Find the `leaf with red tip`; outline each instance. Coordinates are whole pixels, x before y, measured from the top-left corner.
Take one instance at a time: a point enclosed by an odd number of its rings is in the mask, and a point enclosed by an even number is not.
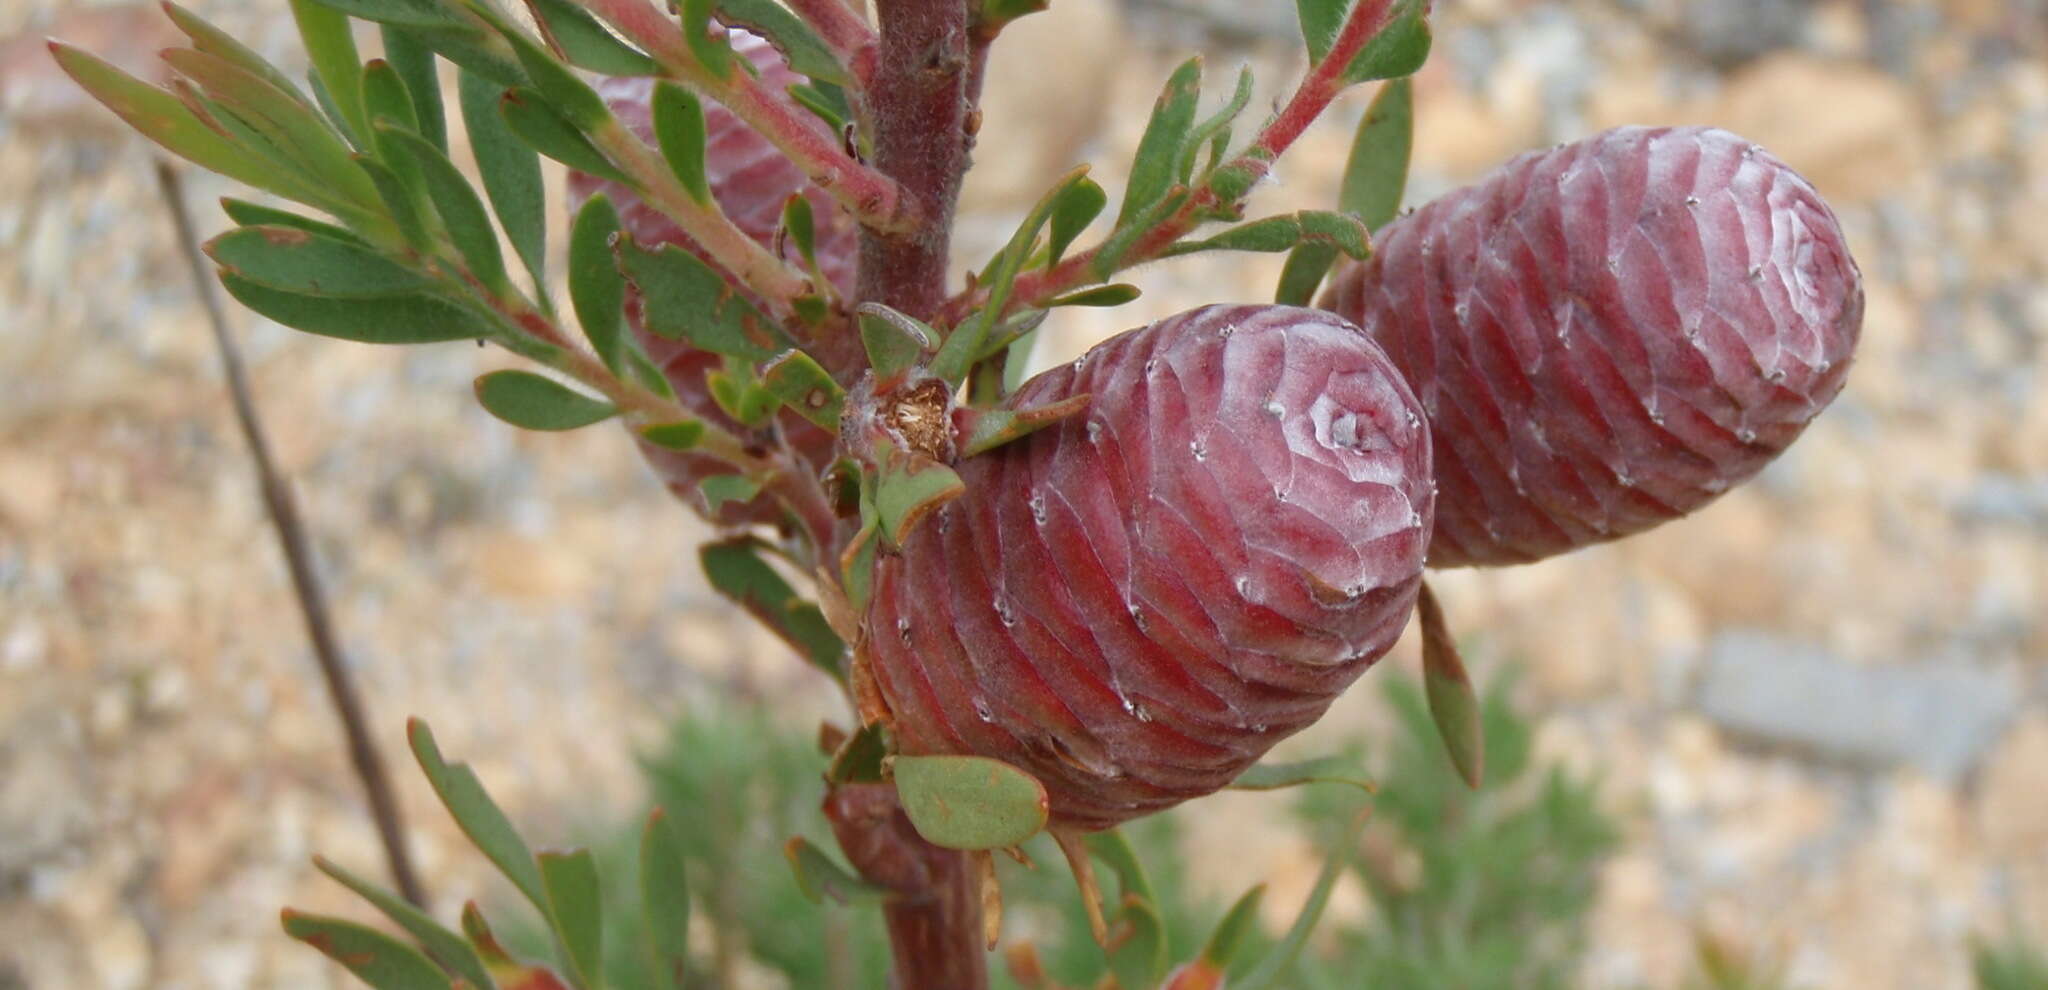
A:
[[[1428,584],[1423,582],[1418,600],[1418,610],[1422,632],[1425,687],[1431,716],[1445,744],[1447,754],[1465,782],[1476,790],[1483,778],[1484,756],[1483,723],[1479,703],[1439,604]]]
[[[257,75],[279,89],[303,101],[303,97],[290,79],[256,52],[228,33],[171,0],[164,0],[162,7],[174,25],[189,38],[198,50],[227,60]]]
[[[366,880],[322,857],[316,856],[313,861],[317,868],[371,903],[420,942],[429,955],[477,990],[494,990],[495,986],[474,949],[459,935],[443,926],[419,909],[388,890]]]
[[[890,889],[864,881],[833,860],[819,848],[804,838],[794,836],[785,845],[784,850],[800,889],[806,898],[818,904],[828,897],[839,904],[875,903],[887,900],[892,894]]]
[[[461,917],[462,930],[500,990],[568,990],[567,985],[550,970],[518,961],[498,941],[473,900],[465,904]]]
[[[329,297],[396,295],[429,287],[429,278],[356,241],[321,236],[292,226],[255,226],[237,228],[208,241],[202,249],[225,271],[279,291]]]
[[[955,412],[956,442],[963,457],[972,456],[989,451],[1082,412],[1087,408],[1092,395],[1085,393],[1040,406],[1018,409],[963,409]]]
[[[376,990],[452,990],[451,979],[417,950],[375,929],[342,919],[303,913],[286,908],[281,914],[282,927],[288,935],[313,947],[333,959]]]
[[[1018,845],[1044,829],[1048,814],[1048,798],[1043,784],[1030,774],[1001,761],[979,756],[897,756],[892,765],[898,795],[910,821],[924,839],[943,848],[969,850],[1009,848]]]

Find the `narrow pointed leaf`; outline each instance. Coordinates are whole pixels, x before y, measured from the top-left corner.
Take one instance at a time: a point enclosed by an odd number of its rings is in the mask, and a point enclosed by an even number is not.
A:
[[[1157,906],[1148,900],[1126,895],[1110,923],[1113,948],[1109,953],[1110,970],[1116,974],[1119,985],[1126,987],[1157,987],[1164,976],[1169,964],[1165,926]]]
[[[398,295],[423,289],[432,284],[427,277],[357,243],[320,236],[291,226],[241,227],[218,236],[204,246],[204,250],[226,272],[275,290],[308,295],[335,297]]]
[[[1425,691],[1431,716],[1445,745],[1447,754],[1465,782],[1476,790],[1483,780],[1484,762],[1483,718],[1470,678],[1462,662],[1440,606],[1429,586],[1425,582],[1417,601],[1423,644]]]
[[[1107,203],[1107,194],[1099,184],[1085,176],[1062,189],[1052,208],[1048,225],[1048,268],[1057,265],[1072,242],[1101,212]]]
[[[1245,771],[1228,786],[1233,789],[1261,791],[1279,789],[1320,782],[1349,784],[1371,794],[1377,789],[1354,756],[1331,756],[1306,761],[1286,763],[1260,763]]]
[[[175,95],[149,85],[89,53],[60,42],[50,42],[50,49],[58,65],[91,95],[143,135],[163,148],[200,166],[243,183],[296,199],[299,183],[256,160],[202,120]]]
[[[450,990],[452,983],[448,976],[417,950],[375,929],[342,919],[303,913],[286,908],[281,915],[282,926],[288,935],[313,947],[342,965],[365,983],[377,990]]]
[[[733,54],[723,30],[715,30],[711,18],[715,0],[680,0],[680,20],[685,39],[694,57],[714,79],[725,80],[732,71]]]
[[[461,925],[464,935],[475,948],[480,959],[501,990],[569,990],[568,985],[558,976],[544,967],[525,963],[514,958],[497,939],[473,900],[465,904],[461,917]]]
[[[457,167],[431,143],[414,133],[396,130],[386,125],[379,131],[391,135],[418,169],[431,199],[453,243],[471,274],[486,287],[499,294],[509,294],[509,285],[496,233],[482,199]]]
[[[513,134],[498,106],[502,88],[473,72],[464,70],[459,79],[459,101],[472,152],[486,195],[508,240],[530,274],[537,296],[545,298],[546,205],[540,165],[535,151]]]
[[[357,155],[356,161],[369,177],[378,194],[385,213],[390,216],[407,244],[425,256],[434,252],[434,237],[429,231],[429,218],[415,169],[411,176],[403,176],[394,168],[368,154]]]
[[[640,436],[650,443],[668,450],[681,451],[693,450],[701,441],[706,431],[706,424],[699,420],[686,420],[674,422],[651,424],[640,429]]]
[[[1184,184],[1192,181],[1196,161],[1204,147],[1222,135],[1227,135],[1230,125],[1248,104],[1252,95],[1254,79],[1250,67],[1241,68],[1236,86],[1230,99],[1210,117],[1193,126],[1184,143],[1176,169],[1178,181]]]
[[[374,22],[416,26],[447,26],[460,25],[465,22],[439,0],[317,0],[319,6]],[[295,6],[309,0],[293,0]]]
[[[837,85],[845,85],[855,82],[822,39],[801,19],[773,0],[717,0],[715,5],[719,19],[729,25],[741,27],[768,39],[783,56],[793,70],[814,80]]]
[[[292,14],[311,64],[314,76],[324,87],[340,116],[342,125],[366,150],[370,135],[367,117],[361,102],[361,64],[347,15],[336,4],[302,0],[289,0]],[[413,6],[405,0],[382,0],[397,8]]]
[[[1192,195],[1186,186],[1173,186],[1165,196],[1143,212],[1130,224],[1122,225],[1104,240],[1091,262],[1090,270],[1097,280],[1104,280],[1123,267],[1130,250],[1159,223],[1183,207]]]
[[[1359,814],[1344,830],[1321,871],[1299,915],[1273,950],[1232,986],[1232,990],[1262,990],[1274,986],[1299,955],[1321,918],[1338,878],[1353,858],[1358,837],[1367,816]]]
[[[648,330],[662,337],[687,340],[708,351],[752,361],[769,359],[791,344],[779,328],[711,267],[681,247],[671,244],[650,251],[622,236],[616,248],[625,274],[644,298]]]
[[[864,613],[871,597],[874,563],[880,542],[878,527],[870,521],[858,531],[841,554],[840,563],[841,586],[845,594],[850,610],[856,614]]]
[[[325,858],[316,856],[313,861],[317,868],[365,899],[419,942],[429,955],[477,990],[494,990],[495,984],[486,971],[477,953],[464,939],[391,891],[364,879]]]
[[[163,55],[164,60],[213,100],[232,111],[289,159],[300,165],[307,180],[318,184],[346,202],[361,205],[374,202],[377,194],[364,172],[352,161],[350,148],[303,100],[268,83],[262,77],[227,60],[191,49],[172,49]]]
[[[362,97],[365,111],[372,125],[381,117],[404,130],[417,131],[416,109],[404,80],[387,60],[373,59],[364,65],[362,78],[363,90]]]
[[[763,485],[759,480],[741,475],[715,475],[699,482],[699,490],[705,501],[707,510],[714,515],[728,502],[746,503],[760,494]]]
[[[749,537],[708,544],[700,548],[700,563],[713,588],[740,606],[787,643],[806,660],[836,680],[844,681],[845,644],[832,629],[817,605],[805,599],[762,557],[760,545]]]
[[[511,50],[534,89],[545,97],[550,107],[578,129],[589,130],[610,119],[610,113],[602,98],[576,71],[532,38],[523,26],[510,19],[485,0],[469,0],[471,8],[491,24]]]
[[[1311,63],[1320,63],[1331,49],[1348,13],[1354,6],[1356,0],[1296,0],[1297,19],[1309,53]]]
[[[984,282],[990,289],[985,304],[951,333],[931,362],[931,372],[951,383],[960,384],[982,353],[991,331],[1006,305],[1016,277],[1030,258],[1039,234],[1059,206],[1068,200],[1074,187],[1086,181],[1086,165],[1065,174],[1027,215],[988,269]]]
[[[1258,910],[1267,887],[1263,883],[1254,886],[1238,899],[1212,931],[1201,952],[1200,959],[1219,970],[1227,970],[1235,960],[1247,937],[1258,926]]]
[[[813,213],[809,199],[799,192],[786,198],[782,219],[782,229],[810,268],[816,269],[815,232]]]
[[[657,987],[680,990],[688,961],[688,936],[691,908],[685,847],[675,825],[659,807],[650,814],[642,833],[640,849],[640,877],[643,935],[656,964]]]
[[[603,193],[591,197],[577,213],[570,232],[568,270],[570,298],[579,323],[596,354],[615,375],[622,372],[626,358],[624,313],[625,281],[618,271],[611,240],[621,230],[617,211]]]
[[[1040,406],[1021,409],[994,408],[970,411],[963,435],[956,438],[962,458],[989,451],[1081,412],[1086,408],[1091,396],[1085,393]]]
[[[224,212],[237,224],[247,227],[268,226],[293,228],[315,236],[346,243],[368,249],[368,243],[351,231],[335,225],[280,209],[225,196],[221,201]]]
[[[835,134],[845,134],[852,121],[852,112],[843,90],[838,86],[823,82],[812,84],[799,83],[788,87],[787,92],[793,100],[816,116]],[[853,134],[851,139],[860,142],[860,154],[871,157],[872,149],[868,141],[859,134]]]
[[[1126,191],[1117,219],[1119,227],[1127,225],[1142,212],[1165,196],[1174,179],[1177,163],[1192,126],[1200,93],[1202,62],[1199,56],[1182,63],[1170,77],[1156,103],[1137,150]]]
[[[886,378],[914,365],[929,354],[937,338],[937,332],[921,321],[881,304],[869,302],[861,304],[856,311],[863,343],[877,378]]]
[[[414,105],[414,120],[417,131],[443,153],[447,153],[446,115],[440,87],[438,66],[432,50],[409,31],[383,24],[380,28],[386,59],[404,81]]]
[[[1400,77],[1385,84],[1373,100],[1354,138],[1339,192],[1338,206],[1342,211],[1355,215],[1375,232],[1397,215],[1405,190],[1412,145],[1413,114],[1412,80]]]
[[[449,27],[409,29],[420,41],[464,71],[478,75],[500,88],[521,87],[530,83],[513,51],[503,38],[479,23],[464,23]]]
[[[417,718],[408,722],[408,742],[432,788],[469,840],[544,914],[550,909],[540,870],[528,846],[467,764],[449,764],[444,760],[427,725]]]
[[[578,986],[584,990],[598,990],[603,973],[602,897],[595,859],[586,848],[568,851],[548,851],[538,854],[537,863],[549,902],[551,924],[566,952]]]
[[[619,39],[591,14],[569,0],[527,0],[527,5],[552,43],[571,64],[603,75],[616,76],[654,75],[659,69],[653,59]]]
[[[1343,74],[1344,81],[1351,83],[1408,76],[1420,69],[1426,60],[1432,45],[1432,34],[1426,15],[1430,0],[1396,0],[1397,6],[1390,16],[1388,24],[1352,61]]]
[[[817,361],[804,351],[792,349],[772,361],[761,370],[762,386],[777,396],[784,405],[825,429],[836,430],[843,406],[845,391]]]
[[[531,430],[544,431],[572,430],[600,422],[617,414],[617,407],[608,402],[587,396],[549,378],[526,371],[508,370],[489,373],[478,378],[474,386],[477,399],[491,414],[512,425]]]
[[[342,299],[285,292],[224,272],[220,280],[231,296],[260,315],[289,327],[315,334],[366,343],[417,344],[491,337],[497,330],[475,312],[429,295],[407,295]]]
[[[296,97],[300,96],[297,86],[277,68],[233,36],[176,3],[165,0],[162,7],[174,25],[191,40],[198,50],[225,59],[262,78],[280,90]]]
[[[1114,283],[1079,290],[1048,300],[1042,305],[1047,309],[1069,306],[1098,307],[1113,307],[1123,305],[1140,297],[1143,293],[1137,286],[1127,283]]]
[[[899,798],[914,827],[923,838],[939,847],[966,850],[1010,848],[1043,830],[1049,813],[1045,788],[1035,777],[1007,763],[980,756],[896,756],[892,766]]]
[[[658,146],[676,177],[695,200],[701,203],[711,202],[705,170],[706,124],[700,100],[688,90],[664,79],[656,84],[651,107],[652,120]]]
[[[500,110],[509,129],[520,141],[539,153],[578,170],[623,183],[629,182],[591,143],[577,127],[555,110],[539,92],[521,87],[508,91],[499,100]]]
[[[1275,301],[1283,305],[1305,306],[1311,303],[1318,287],[1339,254],[1333,245],[1315,243],[1298,245],[1290,254],[1285,264],[1276,290]]]
[[[801,892],[814,903],[821,903],[828,897],[839,904],[880,903],[889,899],[892,893],[889,889],[861,879],[806,839],[795,837],[787,841],[784,849]]]

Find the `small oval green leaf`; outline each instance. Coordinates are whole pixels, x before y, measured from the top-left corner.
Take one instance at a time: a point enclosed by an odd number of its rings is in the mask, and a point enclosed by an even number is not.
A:
[[[1043,784],[1028,773],[1001,761],[979,756],[897,756],[893,761],[893,774],[903,808],[921,837],[942,848],[970,850],[1010,848],[1043,830],[1048,816],[1048,798]]]
[[[531,430],[544,431],[572,430],[600,422],[617,414],[617,407],[608,402],[587,396],[549,378],[526,371],[508,370],[485,374],[475,381],[475,391],[479,402],[494,416],[512,425]]]

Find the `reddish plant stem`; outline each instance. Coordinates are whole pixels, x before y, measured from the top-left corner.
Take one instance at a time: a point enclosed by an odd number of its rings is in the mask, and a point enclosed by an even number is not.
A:
[[[1361,0],[1340,30],[1328,55],[1314,66],[1278,113],[1263,127],[1250,146],[1236,158],[1218,167],[1218,171],[1242,170],[1253,180],[1246,184],[1247,195],[1225,204],[1211,185],[1194,190],[1183,205],[1154,226],[1123,254],[1116,267],[1120,271],[1154,259],[1220,210],[1240,210],[1250,191],[1270,173],[1272,165],[1348,85],[1342,78],[1343,69],[1386,27],[1392,0]],[[1067,257],[1053,268],[1031,272],[1017,279],[1004,313],[1036,305],[1075,288],[1101,281],[1093,271],[1100,252],[1100,246]],[[973,289],[954,296],[941,307],[937,321],[943,325],[956,323],[987,300],[987,289]]]
[[[914,229],[898,232],[865,227],[861,238],[859,300],[879,302],[922,319],[933,314],[945,300],[950,229],[962,177],[968,164],[968,123],[972,110],[967,5],[963,0],[878,0],[876,7],[880,28],[878,59],[866,101],[874,128],[875,167],[898,184],[925,221]]]
[[[363,703],[340,647],[304,523],[289,486],[276,467],[241,357],[214,286],[212,272],[197,248],[198,242],[176,166],[159,158],[156,168],[161,191],[171,214],[180,251],[184,255],[211,328],[238,426],[242,432],[266,509],[286,561],[301,616],[357,777],[363,788],[392,879],[401,896],[417,907],[427,907],[426,895],[406,845],[402,814],[384,763],[368,728]]]
[[[930,845],[918,835],[899,805],[893,785],[884,783],[852,783],[836,786],[827,796],[823,809],[849,862],[864,878],[897,894],[884,908],[895,963],[894,990],[984,990],[988,980],[977,877],[966,855]]]

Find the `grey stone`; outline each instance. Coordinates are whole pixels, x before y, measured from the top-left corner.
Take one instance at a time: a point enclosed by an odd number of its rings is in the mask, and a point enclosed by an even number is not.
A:
[[[1825,759],[1870,766],[1914,766],[1940,779],[1952,779],[1972,768],[1996,738],[2020,702],[2021,689],[2011,675],[1952,660],[1930,660],[1890,666],[1860,666],[1814,646],[1753,631],[1735,631],[1718,636],[1706,649],[1697,690],[1697,706],[1710,720],[1732,734],[1771,744],[1807,750]]]

